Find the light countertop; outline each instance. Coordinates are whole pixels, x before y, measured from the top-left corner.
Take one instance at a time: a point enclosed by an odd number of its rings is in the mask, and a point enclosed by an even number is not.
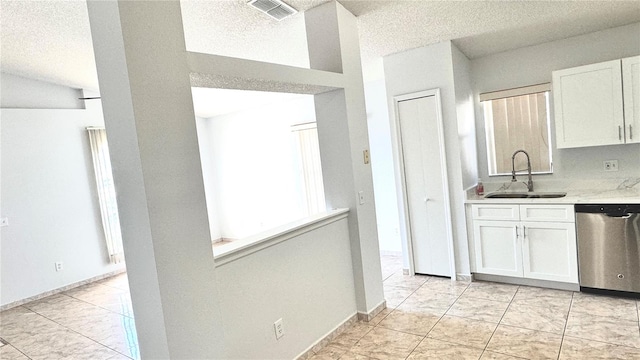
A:
[[[622,204],[640,204],[640,183],[636,183],[634,178],[632,181],[624,182],[615,187],[611,186],[601,186],[599,190],[586,188],[577,188],[570,185],[542,189],[538,192],[567,192],[566,197],[556,198],[485,198],[474,194],[472,190],[467,193],[467,198],[466,203],[490,203],[533,204],[537,203],[544,204],[605,204],[609,203]],[[523,192],[519,188],[516,192]],[[485,195],[492,192],[488,190]],[[509,190],[504,191],[509,193]]]

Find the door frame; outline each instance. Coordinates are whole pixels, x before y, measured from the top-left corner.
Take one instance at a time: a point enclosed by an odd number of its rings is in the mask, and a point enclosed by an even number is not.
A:
[[[436,101],[436,111],[439,147],[439,152],[441,163],[444,168],[442,172],[443,190],[445,214],[445,226],[450,267],[451,280],[454,281],[457,279],[451,210],[449,183],[448,178],[444,132],[444,125],[441,104],[440,88],[427,90],[400,95],[393,97],[393,102],[395,115],[391,127],[392,147],[396,184],[396,189],[398,205],[400,230],[400,236],[404,246],[407,250],[409,259],[409,273],[415,276],[414,255],[413,244],[410,231],[411,227],[409,215],[408,201],[405,176],[405,167],[401,133],[400,129],[399,102],[415,99],[434,96]]]

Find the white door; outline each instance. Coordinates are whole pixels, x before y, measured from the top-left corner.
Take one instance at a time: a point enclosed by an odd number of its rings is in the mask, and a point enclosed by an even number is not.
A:
[[[578,275],[577,252],[575,223],[528,222],[522,222],[523,248],[523,266],[524,276],[528,278],[573,283],[578,283]]]
[[[625,143],[623,110],[621,60],[605,62],[556,71],[552,72],[554,100],[557,148],[567,148],[619,144]]]
[[[625,124],[626,143],[640,143],[640,56],[622,59],[623,79],[624,110]]]
[[[519,277],[523,277],[522,250],[522,246],[519,240],[519,222],[511,221],[493,221],[473,220],[476,267],[476,273]]]
[[[404,172],[406,201],[410,239],[412,248],[414,269],[415,273],[445,276],[451,276],[449,253],[449,238],[447,230],[447,218],[448,206],[445,202],[445,174],[443,145],[440,140],[439,125],[440,121],[436,96],[425,96],[398,102],[398,111],[402,157]]]

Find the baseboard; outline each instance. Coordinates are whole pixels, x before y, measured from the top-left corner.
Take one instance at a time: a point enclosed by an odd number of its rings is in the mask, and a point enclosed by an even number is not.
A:
[[[325,347],[325,346],[357,321],[364,321],[368,322],[376,316],[386,308],[386,300],[384,300],[368,313],[358,312],[352,315],[335,328],[328,333],[318,341],[304,351],[294,359],[301,360],[305,360],[310,358]]]
[[[456,277],[457,281],[470,282],[473,280],[471,274],[456,274]]]
[[[294,359],[301,360],[307,360],[313,356],[322,349],[330,342],[351,326],[357,321],[358,313],[354,313],[315,343],[305,350],[299,355]]]
[[[386,308],[386,300],[384,300],[379,304],[372,310],[367,313],[362,312],[358,312],[357,315],[359,321],[362,321],[369,322],[376,316]]]
[[[501,282],[511,284],[547,288],[571,291],[580,291],[580,286],[577,284],[568,283],[551,281],[530,279],[509,277],[505,276],[492,275],[482,274],[475,273],[473,276],[474,280],[488,281],[495,282]]]
[[[126,272],[126,267],[121,269],[117,270],[100,275],[87,279],[67,285],[63,287],[44,292],[24,299],[19,300],[0,306],[0,311],[4,311],[33,301],[36,301],[44,298],[50,296],[73,289],[74,288],[117,275]]]

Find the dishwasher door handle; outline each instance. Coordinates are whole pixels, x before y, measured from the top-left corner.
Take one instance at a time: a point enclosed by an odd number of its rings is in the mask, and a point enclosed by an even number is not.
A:
[[[633,215],[630,213],[605,213],[606,216],[614,218],[618,218],[627,219],[631,217]]]

